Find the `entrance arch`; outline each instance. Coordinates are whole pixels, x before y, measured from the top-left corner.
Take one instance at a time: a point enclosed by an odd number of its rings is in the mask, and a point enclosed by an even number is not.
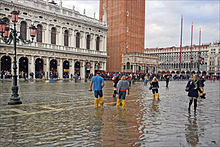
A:
[[[64,61],[63,64],[63,78],[69,78],[69,61]]]
[[[24,78],[25,77],[25,73],[27,78],[28,76],[28,58],[26,57],[21,57],[19,60],[19,74],[21,78]]]
[[[50,78],[57,78],[58,77],[57,72],[57,61],[54,59],[50,61]]]
[[[10,78],[11,76],[11,58],[8,56],[3,56],[1,59],[1,69],[0,69],[2,72],[2,74],[0,78],[3,78],[3,74],[6,75],[6,78]]]
[[[3,56],[1,59],[1,71],[7,71],[11,72],[11,58],[8,56]]]
[[[44,62],[43,64],[43,59],[37,58],[35,62],[35,78],[37,78],[41,79],[43,75],[43,71],[44,73],[43,68]]]
[[[75,63],[75,74],[81,75],[80,74],[80,62],[78,61],[76,62]]]

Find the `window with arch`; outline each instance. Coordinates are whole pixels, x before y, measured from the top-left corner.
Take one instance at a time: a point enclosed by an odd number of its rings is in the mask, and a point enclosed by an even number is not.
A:
[[[100,37],[97,37],[96,40],[96,50],[99,51],[100,49]]]
[[[51,44],[56,44],[56,28],[54,26],[51,30]]]
[[[80,48],[80,33],[78,31],[76,34],[76,48]]]
[[[130,69],[130,62],[127,62],[127,69]]]
[[[37,42],[42,42],[42,25],[38,24],[37,27]]]
[[[90,44],[91,36],[89,35],[87,35],[86,44],[86,49],[90,49]]]
[[[27,40],[27,23],[24,21],[22,21],[20,27],[20,34],[22,38],[22,39]]]
[[[64,33],[64,46],[69,46],[69,34],[68,30],[65,30]]]

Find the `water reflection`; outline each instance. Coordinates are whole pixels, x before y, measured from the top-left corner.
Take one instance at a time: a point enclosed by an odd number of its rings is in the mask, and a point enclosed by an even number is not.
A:
[[[152,107],[151,112],[159,112],[159,101],[153,101],[152,103]]]
[[[186,132],[186,134],[185,135],[187,143],[191,145],[193,147],[194,147],[198,144],[199,140],[198,129],[197,119],[196,115],[192,116],[189,114],[188,119],[188,124],[186,124],[186,130],[185,128]]]

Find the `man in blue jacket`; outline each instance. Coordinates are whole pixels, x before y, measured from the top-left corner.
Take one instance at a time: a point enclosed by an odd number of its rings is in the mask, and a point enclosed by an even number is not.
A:
[[[197,100],[197,99],[199,95],[198,96],[198,91],[201,92],[200,88],[199,87],[199,83],[197,79],[197,75],[193,75],[193,79],[188,81],[186,88],[187,93],[188,91],[189,101],[190,99],[189,104],[188,111],[190,114],[190,108],[193,102],[194,99],[194,111],[196,114]]]
[[[98,108],[98,103],[100,103],[100,107],[103,108],[104,102],[104,98],[102,89],[104,86],[104,79],[101,77],[99,72],[97,72],[96,76],[94,76],[91,80],[90,87],[89,91],[93,91],[91,90],[93,89],[95,97],[95,101],[94,102],[95,108]]]

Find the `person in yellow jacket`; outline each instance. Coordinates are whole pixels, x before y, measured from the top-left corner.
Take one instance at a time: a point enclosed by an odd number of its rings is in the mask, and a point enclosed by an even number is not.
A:
[[[117,98],[116,108],[120,108],[119,107],[122,102],[122,109],[126,109],[126,99],[125,101],[126,95],[126,91],[128,91],[128,96],[129,94],[129,83],[126,79],[126,77],[124,74],[119,82],[118,82],[117,86],[118,100]]]

